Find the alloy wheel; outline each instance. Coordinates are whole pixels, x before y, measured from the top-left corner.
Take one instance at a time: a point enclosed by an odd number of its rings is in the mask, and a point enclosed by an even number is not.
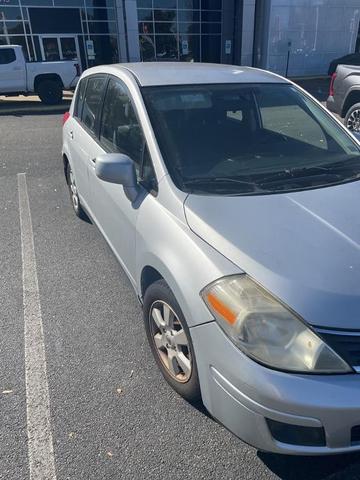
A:
[[[187,382],[191,376],[192,370],[192,364],[189,343],[186,332],[179,318],[170,306],[165,302],[158,300],[152,304],[149,312],[150,320],[151,336],[160,359],[165,368],[174,379],[181,383]]]
[[[69,174],[69,185],[71,193],[71,197],[74,209],[77,211],[79,210],[79,201],[77,189],[74,176],[71,168],[70,167]]]
[[[350,114],[347,120],[347,125],[346,125],[349,130],[357,132],[360,132],[360,109],[356,109]]]

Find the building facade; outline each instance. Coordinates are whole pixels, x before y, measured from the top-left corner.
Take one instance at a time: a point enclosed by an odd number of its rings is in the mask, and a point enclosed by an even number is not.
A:
[[[293,77],[326,74],[330,61],[337,57],[356,51],[359,47],[359,32],[360,0],[0,0],[0,44],[21,44],[30,61],[46,61],[78,58],[83,70],[96,64],[132,61],[197,61],[256,66]]]

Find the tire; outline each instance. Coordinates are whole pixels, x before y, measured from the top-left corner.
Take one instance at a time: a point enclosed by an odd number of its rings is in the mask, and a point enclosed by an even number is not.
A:
[[[344,122],[346,127],[350,130],[356,132],[360,132],[360,103],[357,103],[352,106],[351,107],[346,114]]]
[[[197,366],[189,329],[180,307],[173,293],[165,281],[161,279],[148,286],[144,296],[143,313],[146,333],[152,353],[161,372],[165,379],[175,391],[192,404],[201,403],[201,397]],[[170,316],[165,315],[167,310]],[[169,356],[173,359],[170,363]],[[168,322],[163,320],[169,318]]]
[[[62,86],[60,82],[55,80],[41,80],[37,87],[37,93],[42,102],[47,105],[55,105],[61,103],[63,96],[63,91]]]
[[[66,178],[69,190],[71,203],[74,211],[77,216],[81,219],[87,221],[88,217],[81,205],[76,185],[74,176],[72,173],[71,167],[69,163],[67,163],[66,170]]]

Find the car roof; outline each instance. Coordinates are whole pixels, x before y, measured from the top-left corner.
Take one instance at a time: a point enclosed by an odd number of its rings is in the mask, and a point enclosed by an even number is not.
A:
[[[137,63],[127,63],[111,65],[111,69],[126,70],[131,72],[136,79],[140,86],[152,86],[196,84],[237,83],[283,83],[288,81],[277,75],[270,72],[250,67],[246,67],[231,65],[185,62],[139,62]]]

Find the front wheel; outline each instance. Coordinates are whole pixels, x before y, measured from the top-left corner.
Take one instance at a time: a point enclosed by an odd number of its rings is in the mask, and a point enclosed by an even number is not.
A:
[[[358,104],[353,105],[348,111],[345,117],[345,125],[350,131],[359,132],[360,132],[360,103],[356,103]]]
[[[63,95],[63,91],[62,86],[59,81],[53,80],[42,80],[39,84],[37,88],[37,93],[41,101],[45,104],[50,105],[54,105],[58,104],[62,101]]]
[[[188,326],[176,298],[164,280],[159,280],[149,286],[145,293],[143,311],[146,333],[154,357],[164,377],[174,390],[191,403],[198,403],[201,398],[197,367],[192,343]]]

